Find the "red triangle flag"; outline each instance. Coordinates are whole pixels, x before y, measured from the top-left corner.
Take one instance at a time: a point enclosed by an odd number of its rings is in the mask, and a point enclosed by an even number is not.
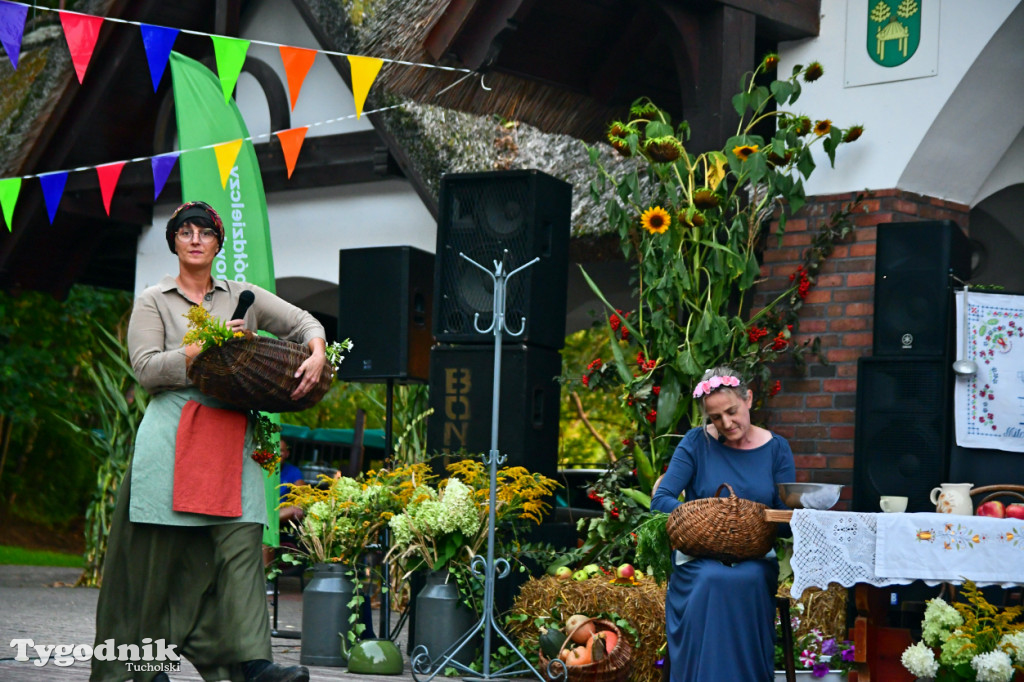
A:
[[[305,78],[314,61],[316,54],[316,50],[281,45],[279,48],[288,81],[291,103],[291,108],[293,111]]]
[[[287,178],[291,177],[305,136],[308,130],[308,126],[305,126],[282,131],[276,133],[281,144],[287,168]]]
[[[78,79],[81,84],[94,49],[103,20],[102,17],[81,14],[65,11],[59,11],[60,17]]]
[[[105,210],[108,216],[110,215],[110,208],[112,196],[125,162],[116,162],[95,167],[98,177]]]

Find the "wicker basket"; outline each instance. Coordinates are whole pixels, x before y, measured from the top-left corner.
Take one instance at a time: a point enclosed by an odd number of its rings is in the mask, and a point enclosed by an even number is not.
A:
[[[722,483],[713,497],[695,500],[681,505],[671,513],[667,522],[667,531],[673,547],[690,556],[711,558],[729,562],[762,557],[773,548],[777,524],[767,522],[764,515],[765,505],[737,497],[729,483]],[[725,498],[719,496],[723,488],[728,488],[729,496]]]
[[[205,394],[242,409],[251,409],[266,412],[287,412],[304,410],[318,403],[329,390],[334,374],[328,366],[312,390],[299,400],[292,400],[290,396],[301,380],[294,378],[295,371],[310,355],[308,348],[292,342],[258,336],[247,331],[245,338],[231,340],[222,345],[207,348],[195,358],[187,372],[189,378],[198,389]]]
[[[629,677],[632,666],[632,650],[619,627],[609,620],[593,618],[589,620],[594,623],[597,631],[612,631],[618,636],[615,648],[607,653],[607,657],[601,661],[583,665],[564,665],[561,660],[550,661],[543,652],[539,652],[540,672],[551,682],[556,682],[566,679],[570,682],[625,682]],[[563,651],[570,640],[568,636],[562,646]],[[562,675],[563,669],[568,677]]]

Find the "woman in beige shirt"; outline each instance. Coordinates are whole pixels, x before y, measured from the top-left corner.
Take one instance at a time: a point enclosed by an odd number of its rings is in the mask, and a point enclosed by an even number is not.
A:
[[[240,497],[241,514],[175,512],[176,441],[183,408],[193,400],[203,408],[232,409],[199,392],[186,377],[187,364],[202,350],[198,345],[181,346],[188,325],[184,316],[192,306],[201,305],[221,320],[231,317],[242,291],[253,291],[255,300],[243,317],[226,323],[231,330],[266,330],[283,339],[309,345],[312,354],[299,368],[293,398],[300,398],[315,386],[326,364],[324,327],[313,316],[253,284],[212,279],[212,264],[224,243],[224,228],[218,213],[204,202],[188,202],[177,209],[166,225],[168,248],[178,257],[179,272],[142,292],[135,301],[127,335],[130,359],[138,381],[152,396],[138,430],[132,464],[121,487],[110,535],[97,611],[97,646],[112,640],[111,649],[126,643],[157,651],[161,641],[170,663],[173,655],[188,657],[206,681],[230,679],[234,682],[306,682],[309,672],[302,666],[285,667],[272,663],[261,547],[262,530],[267,521],[262,469],[249,455],[253,450],[252,427],[245,428],[244,444],[222,454],[227,458],[242,457],[240,489],[224,490],[225,496]],[[166,672],[120,660],[105,661],[95,656],[91,680],[168,680]]]

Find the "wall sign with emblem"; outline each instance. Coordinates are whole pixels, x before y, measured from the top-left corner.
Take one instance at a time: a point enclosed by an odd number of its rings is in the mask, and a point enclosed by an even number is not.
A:
[[[847,7],[845,75],[844,85],[850,87],[932,76],[937,74],[940,0],[848,0]]]

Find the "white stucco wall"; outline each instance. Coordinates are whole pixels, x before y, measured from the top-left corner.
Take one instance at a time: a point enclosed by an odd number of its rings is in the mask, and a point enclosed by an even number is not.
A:
[[[951,0],[922,0],[923,11],[940,6],[936,75],[854,87],[845,87],[846,50],[865,50],[864,43],[847,45],[847,3],[855,0],[822,0],[821,32],[817,38],[780,44],[780,74],[789,74],[793,66],[816,60],[825,66],[825,77],[807,86],[793,109],[815,118],[829,118],[842,128],[861,123],[866,129],[862,139],[839,150],[835,170],[828,169],[828,159],[820,150],[816,157],[819,167],[806,186],[809,195],[898,187],[971,205],[983,198],[978,192],[999,164],[1003,182],[1024,182],[1024,175],[1012,180],[1005,176],[1018,165],[1004,155],[1019,133],[1024,109],[1024,91],[1019,87],[1020,73],[1010,79],[988,67],[970,72],[973,108],[945,117],[944,135],[952,126],[956,134],[938,140],[932,127],[989,44],[1020,5],[1020,0],[986,0],[982,3]],[[995,62],[1014,64],[1024,52],[1024,39],[1007,30],[1003,58]],[[903,176],[915,155],[930,142],[947,148],[946,167],[933,151],[913,164],[913,172]]]

